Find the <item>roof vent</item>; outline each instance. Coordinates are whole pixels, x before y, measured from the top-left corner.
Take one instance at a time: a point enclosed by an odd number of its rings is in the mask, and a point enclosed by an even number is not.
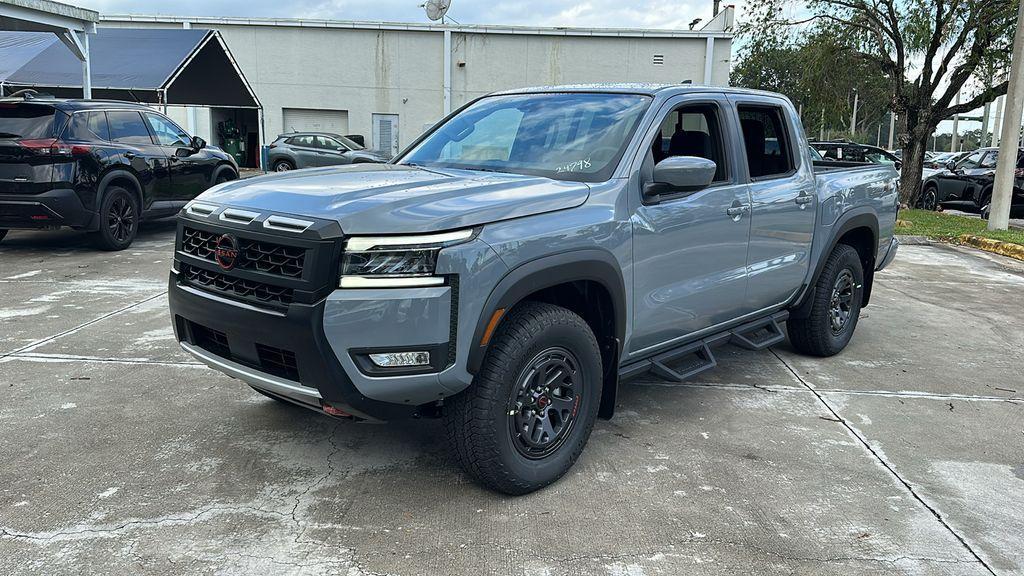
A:
[[[662,54],[654,54],[652,60],[653,65],[659,66],[664,65],[664,55]]]

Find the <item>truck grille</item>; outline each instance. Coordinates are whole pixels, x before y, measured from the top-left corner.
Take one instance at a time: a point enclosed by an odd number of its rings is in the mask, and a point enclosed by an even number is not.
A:
[[[305,266],[306,249],[302,248],[243,238],[238,238],[239,258],[235,267],[244,270],[250,270],[288,278],[301,278]],[[216,233],[189,227],[184,227],[182,239],[182,251],[190,255],[213,262],[215,261],[216,244],[221,235]]]
[[[199,268],[186,264],[181,264],[181,274],[188,283],[197,285],[209,290],[222,293],[229,296],[254,301],[258,303],[286,306],[293,302],[293,289],[275,286],[260,282],[243,279]]]

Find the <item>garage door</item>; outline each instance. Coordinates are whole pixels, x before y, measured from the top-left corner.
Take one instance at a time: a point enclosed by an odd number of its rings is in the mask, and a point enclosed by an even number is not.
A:
[[[330,132],[344,135],[348,133],[348,112],[344,110],[283,108],[283,132]]]

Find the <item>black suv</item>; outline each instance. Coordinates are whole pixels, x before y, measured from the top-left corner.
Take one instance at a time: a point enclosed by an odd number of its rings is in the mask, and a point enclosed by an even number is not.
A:
[[[192,198],[215,184],[238,178],[238,168],[233,158],[221,150],[207,147],[202,138],[192,137],[165,116],[144,105],[117,101],[71,100],[38,97],[0,99],[0,240],[11,229],[56,229],[64,226],[92,232],[98,247],[109,250],[122,250],[132,243],[141,220],[173,215]]]

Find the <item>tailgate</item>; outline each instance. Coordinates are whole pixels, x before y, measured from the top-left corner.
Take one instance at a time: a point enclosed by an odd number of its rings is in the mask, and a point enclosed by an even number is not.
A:
[[[34,194],[50,189],[53,165],[53,158],[41,155],[25,148],[17,141],[6,139],[0,139],[0,194]]]
[[[57,136],[66,115],[50,105],[27,102],[0,102],[0,194],[28,194],[37,193],[50,189],[53,159],[43,143]]]

